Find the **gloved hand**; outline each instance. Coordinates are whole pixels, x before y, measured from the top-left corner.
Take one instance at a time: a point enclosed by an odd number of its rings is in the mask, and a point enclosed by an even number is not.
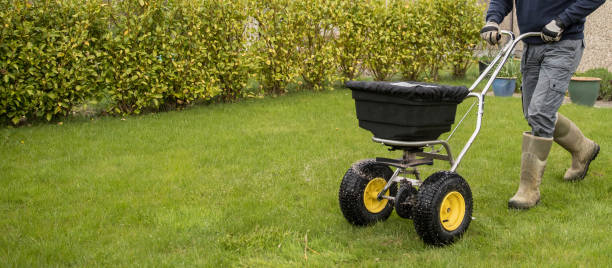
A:
[[[541,38],[546,42],[557,42],[561,40],[562,32],[564,31],[564,27],[560,21],[555,19],[551,21],[542,29],[541,34]]]
[[[491,45],[496,45],[499,41],[501,37],[500,33],[499,32],[499,24],[492,21],[490,21],[485,24],[485,26],[481,29],[480,34],[481,38],[488,42]]]

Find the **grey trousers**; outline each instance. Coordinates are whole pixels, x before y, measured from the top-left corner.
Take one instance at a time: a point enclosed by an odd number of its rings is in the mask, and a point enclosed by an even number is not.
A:
[[[532,135],[543,137],[553,137],[555,123],[557,118],[557,112],[563,101],[566,92],[568,88],[571,77],[579,65],[585,46],[583,40],[563,40],[559,42],[534,45],[525,44],[521,65],[522,81],[522,90],[523,112],[526,119],[532,130]]]

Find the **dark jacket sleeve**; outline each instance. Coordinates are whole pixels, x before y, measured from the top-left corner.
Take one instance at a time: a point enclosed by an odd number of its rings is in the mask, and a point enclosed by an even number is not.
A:
[[[505,17],[513,8],[513,0],[491,0],[489,6],[488,11],[486,17],[486,21],[492,21],[498,23],[498,24],[502,22]]]
[[[566,26],[566,27],[572,24],[579,22],[585,18],[603,4],[604,4],[606,0],[578,0],[564,11],[558,17],[562,24]]]

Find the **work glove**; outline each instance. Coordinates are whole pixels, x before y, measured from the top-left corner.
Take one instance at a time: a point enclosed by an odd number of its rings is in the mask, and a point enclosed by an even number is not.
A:
[[[562,32],[564,31],[564,27],[560,21],[556,19],[555,19],[551,21],[545,26],[544,27],[541,32],[541,37],[543,41],[548,42],[557,42],[561,40]]]
[[[498,44],[499,40],[500,40],[501,36],[499,32],[499,24],[492,21],[490,21],[485,24],[485,26],[481,29],[480,34],[481,38],[491,45],[495,45]]]

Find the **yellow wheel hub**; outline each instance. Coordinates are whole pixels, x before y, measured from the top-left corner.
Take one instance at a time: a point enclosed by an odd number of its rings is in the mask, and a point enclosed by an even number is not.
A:
[[[458,191],[454,191],[447,194],[442,201],[440,208],[440,217],[439,217],[443,227],[448,231],[453,231],[457,229],[461,224],[465,215],[466,208],[465,201],[462,195]]]
[[[378,213],[382,211],[388,203],[387,199],[378,200],[378,195],[384,188],[387,183],[385,179],[379,177],[371,180],[367,185],[364,191],[363,199],[364,203],[367,210],[372,213]],[[384,194],[389,196],[389,190]]]

